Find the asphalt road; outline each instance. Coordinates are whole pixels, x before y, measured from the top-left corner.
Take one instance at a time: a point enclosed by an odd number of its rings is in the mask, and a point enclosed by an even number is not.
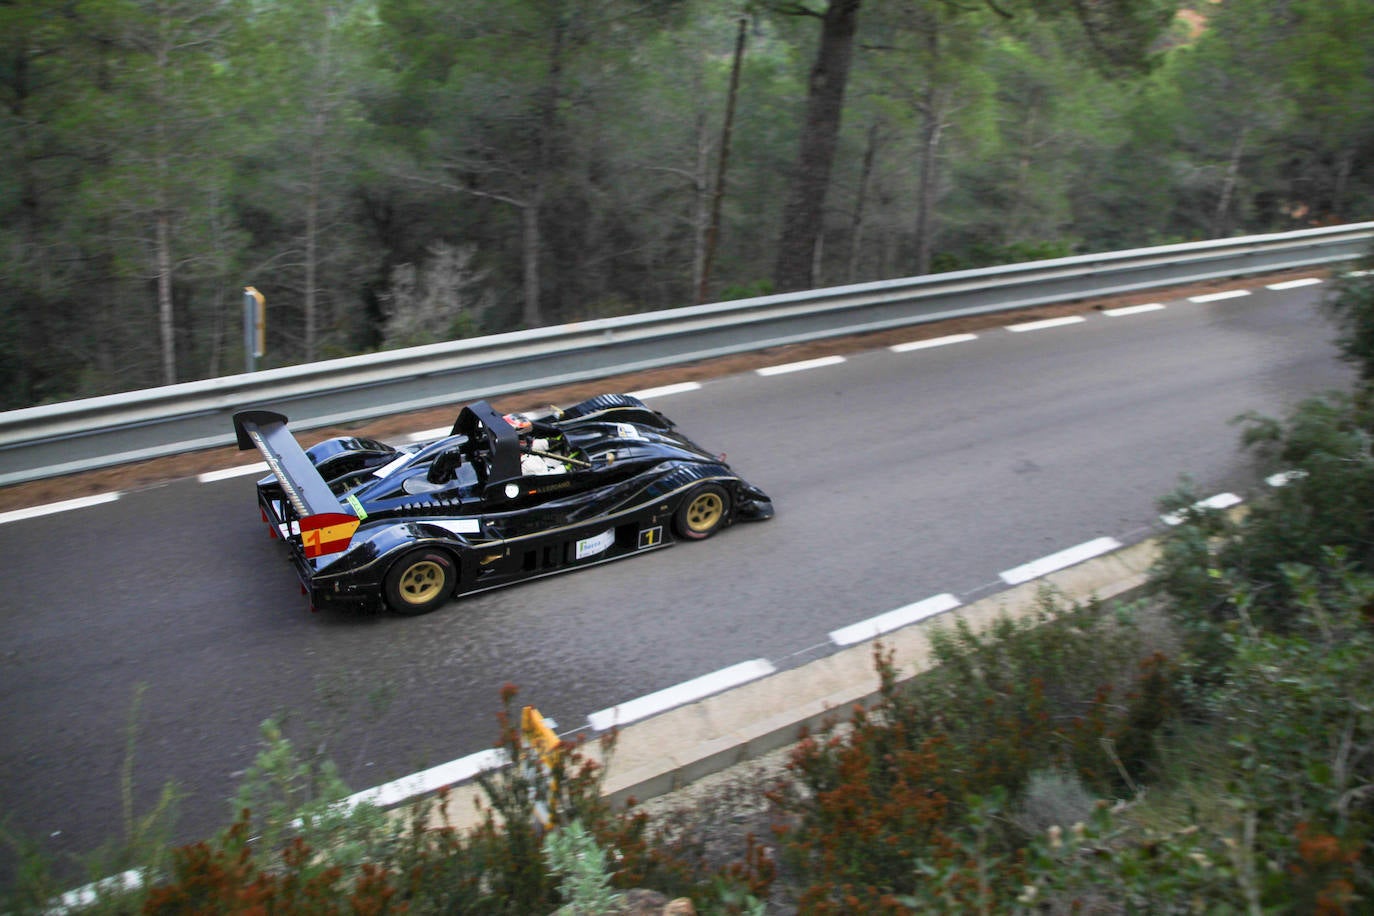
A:
[[[1278,413],[1307,393],[1348,382],[1316,305],[1321,286],[1278,292],[1258,288],[1250,297],[1204,303],[1174,302],[1166,309],[1018,333],[994,328],[969,341],[899,354],[885,349],[850,355],[842,363],[771,376],[741,373],[653,402],[702,445],[725,450],[734,468],[774,497],[777,518],[652,555],[457,601],[422,619],[310,614],[284,556],[259,523],[251,476],[207,484],[182,480],[82,510],[1,524],[0,659],[0,817],[60,857],[84,854],[123,830],[121,775],[132,745],[135,811],[146,811],[169,779],[184,791],[178,837],[195,839],[226,823],[238,777],[252,761],[262,720],[280,716],[300,745],[332,755],[351,788],[362,789],[490,746],[502,684],[510,682],[565,730],[585,723],[588,714],[748,659],[765,658],[782,667],[831,651],[827,632],[941,592],[969,601],[1001,588],[998,572],[1104,535],[1129,544],[1159,530],[1157,501],[1187,474],[1200,496],[1260,487],[1228,421],[1246,409]],[[0,881],[12,880],[13,857],[4,852]]]

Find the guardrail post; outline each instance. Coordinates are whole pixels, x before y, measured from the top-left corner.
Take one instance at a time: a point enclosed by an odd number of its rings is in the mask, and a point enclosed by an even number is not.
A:
[[[254,286],[246,286],[244,292],[244,330],[245,372],[250,373],[256,371],[256,359],[262,357],[265,351],[265,298]]]

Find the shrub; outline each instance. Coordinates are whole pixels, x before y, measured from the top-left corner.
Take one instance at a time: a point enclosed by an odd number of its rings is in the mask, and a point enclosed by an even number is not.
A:
[[[1374,401],[1368,391],[1353,396],[1335,392],[1303,402],[1282,422],[1252,414],[1239,418],[1246,426],[1243,439],[1266,473],[1285,472],[1287,483],[1259,495],[1240,519],[1212,510],[1188,508],[1194,497],[1186,487],[1167,498],[1163,508],[1181,510],[1185,521],[1162,539],[1161,556],[1151,574],[1152,588],[1166,598],[1189,643],[1193,675],[1204,689],[1215,684],[1227,669],[1232,646],[1227,636],[1243,623],[1282,633],[1303,626],[1302,601],[1284,568],[1296,562],[1314,571],[1318,590],[1338,587],[1326,558],[1333,547],[1354,570],[1374,572],[1374,513],[1367,509],[1374,503]]]
[[[748,852],[743,862],[715,870],[657,839],[640,813],[612,811],[602,796],[603,769],[576,745],[565,745],[549,760],[525,742],[514,707],[515,690],[507,688],[500,717],[501,745],[512,764],[479,777],[488,801],[481,824],[466,832],[451,827],[446,793],[412,810],[405,821],[366,806],[340,807],[346,791],[328,760],[303,760],[273,721],[264,724],[264,746],[238,799],[259,805],[259,814],[245,807],[234,825],[217,839],[174,850],[165,879],[148,893],[145,912],[156,914],[191,911],[212,914],[279,912],[302,913],[460,913],[517,916],[530,913],[591,912],[614,895],[611,889],[645,886],[702,900],[703,912],[743,913],[767,892],[773,876],[767,857]],[[603,756],[613,752],[613,735],[603,744]]]
[[[1326,309],[1335,321],[1339,329],[1337,344],[1346,360],[1356,365],[1362,382],[1374,382],[1374,274],[1368,273],[1368,268],[1374,267],[1374,251],[1370,251],[1359,265],[1366,268],[1362,277],[1358,272],[1348,273],[1339,278],[1324,303]]]
[[[1026,806],[1033,774],[1055,771],[1104,792],[1135,785],[1149,763],[1155,734],[1169,719],[1172,671],[1161,656],[1144,654],[1133,612],[1094,604],[1062,609],[1046,596],[1031,619],[1002,618],[981,635],[962,622],[932,638],[939,666],[907,685],[897,685],[892,656],[879,649],[874,655],[882,686],[874,710],[854,709],[849,731],[804,739],[790,761],[798,785],[776,792],[775,799],[796,818],[785,834],[789,855],[811,881],[802,896],[803,910],[814,913],[904,912],[907,908],[997,912],[1009,907],[1026,882],[1023,848],[1028,840],[1012,813]]]

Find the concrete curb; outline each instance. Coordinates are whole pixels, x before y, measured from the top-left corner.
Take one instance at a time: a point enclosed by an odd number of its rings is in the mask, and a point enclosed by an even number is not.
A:
[[[933,627],[947,627],[960,618],[981,631],[1002,615],[1020,617],[1035,611],[1046,593],[1070,603],[1124,597],[1143,586],[1159,549],[1153,538],[1025,583],[934,617],[848,647],[798,667],[783,670],[727,691],[621,727],[610,760],[602,760],[598,745],[589,742],[583,753],[606,766],[604,795],[614,805],[660,797],[702,778],[797,742],[808,731],[815,731],[858,704],[870,706],[878,699],[879,682],[872,658],[877,641],[892,651],[902,681],[931,668],[930,634]],[[486,808],[484,795],[475,781],[451,788],[444,825],[463,829],[479,823]]]

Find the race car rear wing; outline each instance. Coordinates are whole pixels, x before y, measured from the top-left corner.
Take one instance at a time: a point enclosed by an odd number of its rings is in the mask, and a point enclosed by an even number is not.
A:
[[[256,448],[279,483],[293,519],[286,514],[272,522],[286,524],[288,532],[297,521],[301,546],[306,557],[311,559],[345,550],[361,520],[356,512],[340,502],[293,435],[286,429],[287,419],[283,414],[265,410],[248,410],[235,413],[233,419],[239,450]]]

